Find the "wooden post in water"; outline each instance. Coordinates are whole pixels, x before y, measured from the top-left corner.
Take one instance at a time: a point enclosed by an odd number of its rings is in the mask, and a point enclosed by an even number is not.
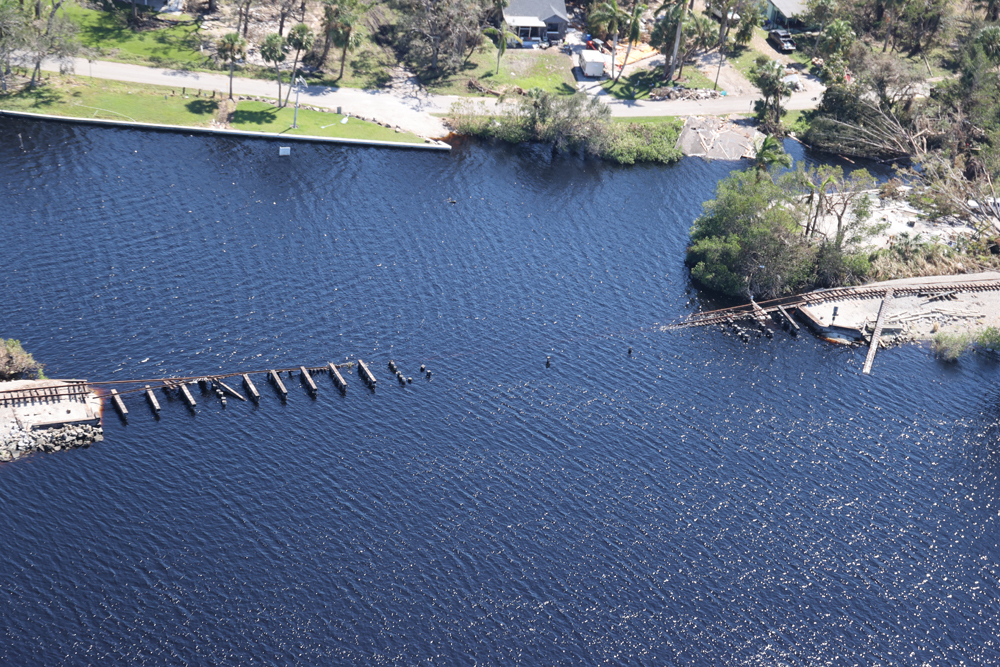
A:
[[[871,337],[870,347],[866,359],[863,369],[863,374],[870,374],[875,355],[879,345],[884,319],[887,313],[893,297],[893,289],[888,287],[880,307],[875,327]]]
[[[369,384],[372,388],[376,385],[377,381],[374,375],[370,371],[361,359],[358,359],[359,373],[363,380]]]
[[[304,366],[300,366],[300,371],[302,379],[306,383],[307,387],[312,394],[317,394],[317,387],[310,374],[308,370]]]
[[[254,384],[247,373],[242,375],[243,382],[249,394],[254,401],[259,401],[260,397],[259,393]]]
[[[146,389],[145,394],[148,401],[150,405],[154,412],[158,414],[160,411],[160,406],[155,396],[152,391],[151,387],[148,384],[144,386]]]
[[[191,394],[185,382],[181,381],[178,387],[184,399],[190,407],[194,408],[196,406],[196,402],[194,398]]]
[[[800,329],[799,325],[798,325],[784,307],[779,305],[778,309],[784,318],[784,319],[789,325],[791,329],[792,334],[796,336]]]
[[[127,420],[128,411],[123,402],[116,389],[112,389],[111,392],[112,397],[112,401],[116,409],[119,413],[122,418]]]
[[[243,401],[247,400],[246,398],[229,386],[220,380],[217,381],[222,390],[239,399]]]
[[[346,392],[347,386],[346,382],[339,372],[336,366],[331,361],[329,364],[329,368],[331,372],[331,375],[335,382],[338,386],[341,391]]]
[[[269,371],[269,376],[272,382],[283,398],[287,397],[288,392],[281,380],[278,374],[273,370]]]

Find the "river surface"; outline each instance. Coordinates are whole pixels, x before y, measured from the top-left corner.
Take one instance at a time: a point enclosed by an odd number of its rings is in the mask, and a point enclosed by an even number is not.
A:
[[[81,450],[29,457],[0,468],[0,665],[432,664],[437,665],[959,665],[1000,663],[1000,588],[997,577],[1000,448],[1000,375],[997,364],[976,357],[945,365],[916,345],[880,352],[872,377],[860,374],[865,352],[781,333],[746,344],[715,329],[660,330],[700,307],[682,262],[688,228],[717,181],[739,165],[688,158],[674,166],[615,167],[531,147],[460,146],[448,154],[293,144],[291,157],[279,158],[275,143],[4,120],[0,130],[2,336],[18,338],[55,376],[103,380],[190,375],[364,359],[380,378],[373,393],[352,372],[345,396],[323,375],[314,400],[293,377],[285,404],[260,377],[260,406],[199,394],[196,412],[165,396],[159,422],[138,395],[129,398],[129,424],[105,411],[106,441]],[[400,387],[386,368],[392,358],[414,382]]]

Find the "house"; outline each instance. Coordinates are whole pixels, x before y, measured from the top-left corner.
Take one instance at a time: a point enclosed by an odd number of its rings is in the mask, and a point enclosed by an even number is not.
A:
[[[768,0],[766,4],[766,9],[765,16],[771,25],[785,27],[799,23],[798,17],[806,12],[807,7],[804,0]]]
[[[564,38],[568,24],[568,14],[564,0],[510,0],[509,4],[504,10],[504,18],[511,31],[519,36],[525,42],[560,40]]]

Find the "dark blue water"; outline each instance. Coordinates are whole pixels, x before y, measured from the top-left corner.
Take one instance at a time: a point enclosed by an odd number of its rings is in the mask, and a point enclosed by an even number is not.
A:
[[[461,147],[450,155],[299,145],[279,160],[275,144],[4,121],[0,129],[2,336],[19,338],[58,377],[124,379],[366,359],[380,378],[373,394],[352,374],[344,397],[322,376],[315,401],[293,378],[285,405],[263,383],[260,407],[199,394],[197,412],[166,399],[160,422],[134,397],[127,427],[109,410],[104,443],[0,466],[0,665],[216,664],[837,665],[995,664],[1000,662],[997,564],[1000,377],[996,364],[974,357],[946,366],[918,346],[880,352],[873,377],[860,375],[864,351],[779,335],[745,345],[712,329],[665,332],[658,327],[697,308],[682,262],[688,227],[730,164],[687,159],[675,166],[619,168],[529,148]],[[415,382],[401,388],[385,367],[391,357]],[[420,363],[435,372],[430,382],[418,376]]]

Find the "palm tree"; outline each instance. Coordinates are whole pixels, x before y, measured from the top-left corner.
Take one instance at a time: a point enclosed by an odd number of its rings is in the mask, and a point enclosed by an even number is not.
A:
[[[763,19],[759,5],[750,5],[742,9],[741,19],[734,37],[735,43],[740,46],[748,46],[752,40],[754,33],[754,29],[760,25]]]
[[[850,23],[844,20],[835,20],[828,24],[819,38],[819,47],[822,52],[828,56],[834,56],[843,57],[850,48],[856,39],[856,35],[852,29]]]
[[[767,135],[756,149],[754,160],[754,166],[758,171],[758,180],[774,166],[778,166],[786,168],[790,168],[793,163],[793,159],[791,155],[785,152],[781,143],[774,135]]]
[[[605,0],[600,4],[595,6],[590,15],[590,21],[596,24],[605,26],[608,33],[612,35],[613,41],[612,54],[612,74],[614,76],[616,56],[619,34],[622,24],[630,20],[630,15],[618,5],[617,0]]]
[[[781,101],[783,97],[791,96],[791,87],[784,79],[784,66],[778,62],[761,55],[757,59],[750,72],[750,81],[760,92],[764,98],[762,102],[759,102],[765,123],[770,123],[773,128],[779,127],[782,113],[781,106]]]
[[[1000,63],[1000,26],[991,25],[985,27],[980,31],[975,40],[977,44],[981,47],[984,55],[994,64]]]
[[[668,82],[672,79],[683,31],[688,4],[687,0],[665,0],[656,11],[655,15],[668,14],[654,26],[654,33],[664,21],[669,21],[669,25],[676,23],[676,29],[673,44],[672,54],[667,64],[665,60],[665,77]]]
[[[285,60],[286,56],[285,51],[286,47],[284,38],[279,33],[272,33],[267,35],[260,49],[261,56],[265,62],[270,62],[274,63],[278,84],[278,101],[279,109],[282,105],[281,78],[279,64]]]
[[[497,65],[496,74],[499,74],[499,70],[501,57],[505,54],[507,48],[507,44],[510,39],[514,39],[520,43],[523,43],[519,36],[509,31],[506,23],[501,21],[499,29],[492,27],[488,27],[484,29],[483,33],[494,41],[497,48]]]
[[[628,62],[628,59],[634,43],[638,42],[641,36],[641,25],[640,20],[643,12],[646,10],[647,6],[637,2],[633,8],[631,15],[629,17],[626,29],[628,45],[624,61],[621,69],[615,79],[616,83],[620,79]]]
[[[229,99],[233,100],[233,78],[235,61],[242,58],[245,54],[247,43],[237,31],[224,35],[217,44],[217,52],[224,62],[228,62],[230,70],[229,76],[230,80],[229,95]]]
[[[290,30],[286,41],[289,47],[294,48],[296,52],[293,65],[291,82],[294,84],[300,55],[302,51],[310,49],[314,40],[314,35],[308,26],[303,23],[299,23]],[[289,104],[288,103],[293,85],[290,85],[285,100],[285,105]]]

